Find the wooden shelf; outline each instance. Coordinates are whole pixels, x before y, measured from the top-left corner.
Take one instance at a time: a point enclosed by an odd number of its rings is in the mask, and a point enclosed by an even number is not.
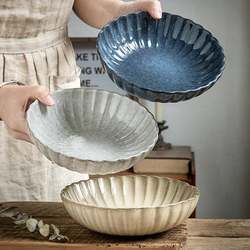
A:
[[[157,167],[157,160],[165,161],[163,160],[165,159],[167,163],[168,158],[169,159],[174,160],[172,159],[178,160],[176,161],[185,159],[189,160],[188,169],[187,173],[186,174],[180,173],[145,173],[139,172],[141,173],[135,173],[133,169],[134,168],[129,169],[129,170],[114,174],[109,175],[107,176],[122,175],[134,175],[138,174],[143,175],[150,175],[167,177],[180,180],[188,183],[195,186],[196,184],[196,175],[195,162],[195,158],[194,151],[193,153],[190,146],[175,146],[171,149],[166,151],[153,151],[148,155],[144,161],[147,161],[147,159],[151,159],[155,160],[156,164],[156,169]],[[191,218],[195,218],[196,216],[196,209],[191,216]],[[99,176],[91,176],[91,178],[96,178]],[[143,161],[140,163],[143,164]]]

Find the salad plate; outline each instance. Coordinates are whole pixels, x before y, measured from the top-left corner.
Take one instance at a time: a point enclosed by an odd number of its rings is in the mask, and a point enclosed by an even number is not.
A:
[[[125,96],[110,92],[98,89],[86,88],[80,88],[76,89],[68,89],[57,91],[52,94],[55,101],[55,106],[48,107],[36,101],[30,106],[27,115],[27,121],[30,134],[34,143],[41,152],[49,159],[60,166],[82,173],[93,174],[108,174],[122,171],[127,169],[146,156],[154,146],[158,137],[158,127],[151,113],[138,103]]]
[[[162,18],[158,20],[153,19],[147,12],[140,12],[122,16],[103,27],[98,36],[97,41],[97,49],[101,59],[102,63],[106,69],[109,76],[118,86],[132,95],[155,102],[177,102],[187,100],[200,95],[213,86],[222,74],[225,62],[224,52],[217,39],[207,30],[200,25],[186,18],[168,13],[163,13]]]
[[[133,236],[142,235],[148,235],[163,232],[181,224],[192,214],[197,204],[199,197],[199,192],[198,188],[181,181],[176,180],[163,177],[136,175],[124,176],[103,177],[74,183],[64,188],[61,193],[61,197],[66,210],[73,219],[80,224],[92,230],[102,233],[113,235]]]

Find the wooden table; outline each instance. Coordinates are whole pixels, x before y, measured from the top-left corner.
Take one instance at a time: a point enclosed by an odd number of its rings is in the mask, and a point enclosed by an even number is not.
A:
[[[72,241],[69,243],[58,243],[50,242],[34,237],[31,233],[14,227],[12,221],[6,218],[0,218],[0,250],[34,250],[32,249],[43,250],[51,249],[58,250],[78,250],[82,249],[87,250],[116,250],[135,249],[142,248],[146,250],[189,249],[191,250],[241,249],[250,250],[250,220],[199,219],[189,219],[186,224],[167,233],[160,234],[144,238],[143,237],[131,238],[108,236],[92,232],[73,222],[68,216],[61,203],[39,203],[23,202],[21,203],[6,203],[5,206],[16,206],[22,211],[27,213],[36,218],[42,219],[47,223],[52,223],[58,226],[63,234],[67,235]],[[180,243],[178,248],[174,243],[172,247],[166,246],[166,240],[176,240],[174,235],[179,233],[179,241],[183,241],[183,236],[180,232],[185,231],[187,226],[187,235],[184,244]]]

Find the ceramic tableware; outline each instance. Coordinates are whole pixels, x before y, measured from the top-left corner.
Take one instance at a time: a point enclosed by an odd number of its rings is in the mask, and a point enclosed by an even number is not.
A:
[[[199,192],[197,188],[186,183],[177,180],[161,177],[132,175],[130,176],[121,176],[105,177],[83,181],[71,184],[63,189],[61,193],[61,197],[65,207],[71,217],[80,224],[92,230],[102,233],[114,235],[124,235],[128,236],[145,235],[153,234],[162,232],[172,228],[184,222],[185,219],[189,217],[194,210],[197,204],[199,196]]]
[[[162,18],[158,20],[153,19],[147,12],[141,12],[122,16],[103,27],[98,36],[97,43],[97,48],[102,62],[112,80],[121,88],[125,90],[132,95],[152,101],[157,102],[177,102],[190,99],[201,94],[213,86],[221,75],[224,68],[225,61],[223,50],[218,41],[211,33],[200,25],[186,18],[168,13],[163,13]]]
[[[81,88],[77,89],[69,89],[54,92],[53,97],[56,103],[53,107],[47,107],[36,100],[30,107],[27,113],[27,121],[31,137],[34,143],[43,154],[49,159],[59,165],[78,172],[90,174],[105,174],[119,172],[129,168],[141,159],[143,159],[156,143],[158,136],[158,127],[152,115],[141,105],[125,96],[102,90],[87,88]]]

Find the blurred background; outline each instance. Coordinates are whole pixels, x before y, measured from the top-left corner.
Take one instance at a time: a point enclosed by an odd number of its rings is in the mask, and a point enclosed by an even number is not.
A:
[[[175,145],[189,145],[195,153],[196,169],[196,184],[200,189],[201,195],[197,211],[197,217],[202,218],[250,218],[250,69],[250,0],[211,0],[207,1],[195,0],[162,0],[163,11],[180,15],[193,20],[208,29],[218,39],[225,51],[226,59],[226,67],[222,77],[213,88],[204,94],[191,100],[175,104],[160,104],[163,119],[167,120],[169,128],[164,134],[165,139]],[[72,14],[69,26],[69,33],[74,42],[77,60],[82,69],[82,84],[88,86],[96,86],[122,93],[99,67],[100,66],[93,43],[89,43],[88,38],[97,38],[98,30],[89,27]],[[149,108],[154,111],[152,103],[145,103]],[[85,42],[81,42],[83,37]]]

